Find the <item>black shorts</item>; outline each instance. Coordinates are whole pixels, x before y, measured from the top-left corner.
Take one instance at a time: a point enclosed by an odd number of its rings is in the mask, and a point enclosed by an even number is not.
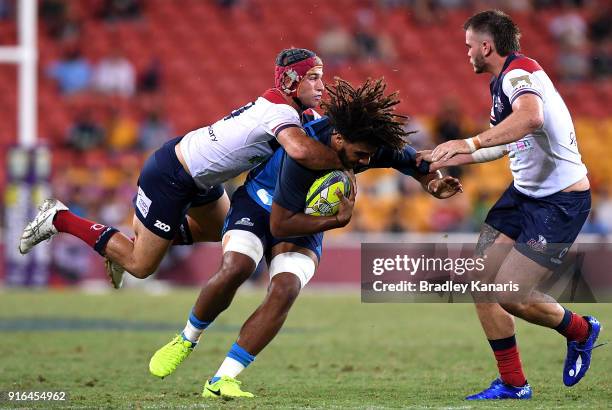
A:
[[[189,208],[200,206],[216,201],[223,195],[224,189],[222,185],[218,185],[208,190],[203,190],[197,187],[192,177],[188,174],[180,163],[174,150],[176,145],[183,137],[179,137],[169,141],[156,151],[146,160],[138,180],[138,191],[133,200],[136,216],[150,231],[163,238],[169,240],[173,239]]]
[[[270,231],[270,212],[258,204],[250,197],[243,185],[242,186],[234,192],[231,201],[231,206],[224,224],[223,233],[232,230],[242,230],[250,232],[256,235],[261,241],[264,249],[264,253],[269,256],[269,252],[276,244],[284,242],[291,243],[310,250],[316,254],[319,260],[321,256],[322,250],[323,233],[314,234],[300,237],[284,238],[277,238],[273,236]]]
[[[487,215],[486,223],[515,241],[515,249],[544,267],[554,269],[560,265],[567,252],[577,237],[587,219],[591,206],[591,197],[590,190],[578,192],[559,192],[543,198],[533,198],[521,193],[511,184]]]

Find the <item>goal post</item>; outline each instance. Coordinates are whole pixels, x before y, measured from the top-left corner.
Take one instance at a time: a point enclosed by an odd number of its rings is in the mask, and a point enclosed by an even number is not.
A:
[[[5,225],[2,241],[4,245],[4,264],[0,263],[0,270],[4,267],[4,283],[8,286],[48,286],[51,253],[48,244],[41,244],[26,257],[19,254],[18,247],[22,229],[35,213],[37,204],[50,194],[50,153],[47,146],[39,146],[37,112],[37,68],[38,60],[37,37],[37,0],[18,0],[16,3],[18,36],[17,44],[13,46],[0,46],[0,64],[17,64],[17,139],[16,144],[5,152],[8,181],[4,191]]]
[[[17,5],[18,44],[14,46],[0,46],[0,64],[6,63],[18,65],[18,94],[17,127],[18,131],[17,140],[20,147],[25,148],[31,148],[36,145],[37,137],[37,62],[38,58],[37,47],[37,0],[18,0]]]

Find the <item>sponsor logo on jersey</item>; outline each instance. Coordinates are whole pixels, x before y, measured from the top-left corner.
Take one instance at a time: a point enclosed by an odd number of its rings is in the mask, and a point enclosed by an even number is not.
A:
[[[147,197],[143,190],[139,187],[138,190],[136,202],[137,209],[138,209],[143,217],[146,218],[148,214],[152,201]]]
[[[259,189],[256,193],[258,197],[262,202],[263,204],[268,205],[272,205],[272,196],[264,189]]]
[[[154,226],[159,229],[165,232],[169,232],[170,230],[170,226],[158,220],[156,220]]]
[[[208,129],[209,139],[210,137],[211,141],[218,141],[216,136],[215,134],[212,126],[209,126]]]
[[[533,85],[528,75],[518,76],[520,77],[510,78],[510,80],[509,80],[513,88],[517,88],[532,87]]]
[[[524,138],[520,140],[512,143],[507,144],[506,147],[509,152],[517,153],[527,151],[534,149],[533,144],[531,138]]]
[[[241,225],[250,226],[254,226],[254,224],[255,223],[251,222],[250,218],[246,217],[244,217],[242,218],[236,222],[235,221],[235,225]]]

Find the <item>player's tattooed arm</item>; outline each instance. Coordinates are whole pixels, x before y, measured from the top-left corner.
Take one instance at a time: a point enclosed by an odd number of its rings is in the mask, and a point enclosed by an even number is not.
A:
[[[484,222],[479,236],[479,237],[475,252],[477,257],[484,257],[485,254],[488,248],[492,246],[500,235],[500,231],[499,231]]]
[[[277,139],[289,156],[306,168],[314,170],[342,169],[343,166],[336,152],[329,147],[308,136],[300,127],[290,127],[282,130],[277,134]]]

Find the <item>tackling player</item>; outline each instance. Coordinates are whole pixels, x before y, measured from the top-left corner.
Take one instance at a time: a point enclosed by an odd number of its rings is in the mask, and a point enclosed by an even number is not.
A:
[[[35,245],[59,232],[69,233],[81,239],[107,259],[107,270],[115,287],[120,287],[124,269],[137,278],[145,278],[156,270],[171,243],[186,244],[201,241],[218,241],[229,204],[222,183],[263,162],[281,145],[292,158],[312,170],[341,168],[342,164],[333,150],[307,136],[301,126],[301,115],[304,110],[318,106],[324,90],[322,61],[312,52],[305,49],[286,49],[277,56],[274,76],[275,88],[268,90],[260,97],[211,125],[193,131],[167,142],[145,162],[138,181],[138,191],[133,201],[135,212],[133,227],[135,235],[133,240],[112,227],[78,217],[56,198],[44,201],[37,216],[24,229],[19,248],[22,254],[28,253]]]
[[[308,190],[316,179],[326,173],[308,170],[279,149],[268,162],[251,171],[245,184],[236,191],[232,198],[232,205],[225,223],[223,241],[223,256],[221,267],[203,288],[181,334],[155,353],[150,362],[150,372],[159,377],[168,376],[191,353],[204,331],[231,302],[238,287],[253,273],[261,258],[265,255],[269,265],[270,283],[264,301],[242,326],[239,335],[216,374],[204,384],[203,397],[254,397],[251,393],[242,390],[236,378],[274,338],[282,326],[292,305],[302,289],[314,275],[322,252],[323,231],[345,226],[351,218],[356,188],[354,184],[349,198],[343,198],[338,214],[334,216],[312,216],[303,213]],[[404,117],[393,113],[394,106],[398,103],[395,94],[384,96],[385,85],[382,80],[366,82],[356,90],[346,82],[339,79],[334,86],[327,88],[331,98],[324,106],[328,116],[308,122],[305,126],[307,133],[332,148],[340,158],[344,167],[359,172],[372,168],[391,167],[418,180],[426,191],[439,198],[448,198],[462,189],[459,181],[451,177],[443,177],[438,173],[429,173],[426,161],[416,166],[416,151],[405,144],[406,132],[403,127]]]
[[[507,284],[509,279],[520,286],[523,300],[514,302],[511,295],[497,294],[500,303],[480,303],[475,299],[478,316],[496,358],[500,376],[484,391],[466,398],[470,400],[497,399],[529,399],[532,393],[523,372],[515,337],[514,315],[535,324],[555,329],[567,338],[567,352],[563,372],[564,385],[571,386],[579,382],[589,368],[592,350],[601,328],[600,323],[592,316],[580,316],[566,309],[551,298],[535,290],[536,286],[560,264],[583,226],[591,207],[590,187],[586,167],[582,162],[570,113],[548,76],[536,61],[518,53],[520,32],[510,17],[499,11],[484,11],[473,16],[464,24],[468,54],[475,73],[488,73],[493,75],[490,85],[493,102],[490,129],[473,138],[449,141],[436,147],[432,153],[433,167],[490,161],[508,154],[514,181],[489,212],[479,237],[476,253],[489,256],[488,261],[497,272],[496,281]],[[503,252],[492,244],[514,245]]]

